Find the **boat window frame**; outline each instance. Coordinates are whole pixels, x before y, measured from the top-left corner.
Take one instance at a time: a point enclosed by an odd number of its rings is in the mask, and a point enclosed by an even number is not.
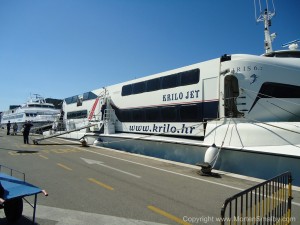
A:
[[[175,88],[177,87],[191,85],[196,84],[200,82],[200,68],[196,68],[194,69],[188,70],[173,74],[160,77],[161,78],[156,78],[140,82],[123,85],[121,89],[121,96],[127,96],[149,92],[166,89]],[[145,83],[145,87],[143,91],[134,91],[135,84],[136,85],[142,84],[140,83]],[[185,78],[190,77],[190,82]],[[152,83],[156,83],[154,82],[158,83],[153,85]],[[183,81],[186,79],[184,83]]]
[[[87,110],[79,110],[75,111],[67,112],[67,119],[82,119],[87,118],[88,114]]]

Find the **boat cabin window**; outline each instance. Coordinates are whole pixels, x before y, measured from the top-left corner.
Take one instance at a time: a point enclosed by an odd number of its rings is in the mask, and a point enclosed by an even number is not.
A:
[[[77,103],[78,99],[78,96],[73,96],[72,99],[72,103]]]
[[[136,83],[132,85],[132,94],[137,94],[145,92],[145,82],[138,82],[140,83]]]
[[[83,94],[83,101],[88,100],[96,99],[97,97],[97,95],[92,92],[87,92]]]
[[[38,115],[35,113],[26,113],[26,116],[29,117],[36,117]]]
[[[132,120],[132,110],[119,110],[115,111],[117,116],[120,121],[125,122],[125,121],[127,122],[131,122]]]
[[[91,92],[87,92],[82,95],[78,95],[66,98],[65,101],[66,104],[70,104],[77,103],[78,106],[82,105],[82,102],[86,100],[90,100],[98,98],[97,97],[97,95],[90,91]]]
[[[172,106],[174,107],[165,107],[161,108],[161,113],[162,121],[167,122],[171,122],[176,121],[177,117],[177,112],[176,107]]]
[[[186,72],[180,73],[180,85],[182,86],[194,84],[198,83],[200,78],[199,74],[199,70],[190,70],[192,71],[188,71]]]
[[[20,105],[10,105],[9,108],[9,110],[15,109],[22,106]]]
[[[250,112],[258,101],[259,99],[264,98],[300,98],[300,86],[291,85],[287,84],[278,83],[270,82],[265,82],[261,87],[257,96],[254,102],[249,111]]]
[[[184,105],[180,107],[180,114],[181,120],[188,122],[192,122],[197,120],[198,116],[199,112],[198,114],[199,107],[195,104],[191,105]]]
[[[71,104],[72,102],[72,97],[69,97],[65,99],[66,104]]]
[[[178,75],[170,75],[168,76],[162,77],[162,89],[166,89],[176,87],[178,86]]]
[[[149,79],[146,83],[147,85],[146,92],[148,92],[155,91],[160,89],[160,79],[158,78],[150,80]]]
[[[126,85],[122,87],[122,96],[127,96],[132,94],[132,85],[130,84],[131,85]]]
[[[136,109],[132,111],[132,118],[134,118],[134,121],[137,122],[141,122],[145,121],[145,111],[142,109]]]
[[[162,120],[161,119],[160,112],[159,108],[150,108],[144,111],[146,111],[146,121],[150,122],[154,122]]]
[[[73,96],[65,99],[66,104],[78,103],[77,102],[78,96],[76,95],[77,96]]]
[[[264,54],[265,57],[270,57],[285,58],[300,58],[300,51],[280,51],[276,52],[273,52]]]
[[[26,114],[18,114],[17,115],[3,116],[2,120],[4,121],[5,120],[10,120],[23,118],[24,117],[22,116]]]
[[[81,111],[76,111],[68,112],[67,115],[67,119],[74,119],[87,118],[87,110],[79,110]]]
[[[23,118],[23,114],[18,114],[20,115],[16,115],[16,118]]]
[[[213,102],[209,102],[193,104],[187,105],[187,104],[172,106],[163,106],[139,109],[120,109],[115,106],[113,108],[119,121],[124,122],[201,122],[208,119],[212,119],[217,118],[218,114],[218,100]]]
[[[54,106],[50,105],[43,105],[40,107],[45,108],[54,108]]]
[[[270,97],[277,98],[300,98],[300,86],[290,85],[286,84],[269,82],[265,82],[260,89],[258,97],[261,98],[272,98]]]
[[[125,85],[122,87],[122,91],[121,95],[126,96],[134,94],[139,94],[141,93],[154,91],[158,90],[171,88],[189,85],[196,84],[199,82],[200,78],[200,70],[198,69],[192,69],[194,70],[185,71],[178,73],[161,77],[162,78],[157,78],[141,82]]]

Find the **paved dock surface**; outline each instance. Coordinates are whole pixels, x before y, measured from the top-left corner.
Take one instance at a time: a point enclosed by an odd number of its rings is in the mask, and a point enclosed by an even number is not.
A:
[[[225,199],[258,183],[250,179],[242,179],[222,174],[218,177],[204,177],[197,174],[199,168],[141,156],[97,147],[83,147],[78,143],[55,138],[44,141],[37,145],[33,145],[32,139],[29,145],[23,143],[23,136],[6,136],[6,130],[0,129],[0,164],[24,172],[26,176],[26,181],[46,190],[50,196],[44,197],[41,193],[38,197],[36,223],[42,225],[104,225],[145,225],[174,224],[219,224],[220,213],[221,207]],[[296,221],[291,224],[300,224],[300,192],[293,190],[292,216]],[[17,224],[27,225],[31,224],[32,210],[29,205],[24,202],[24,210],[22,218]],[[3,210],[0,210],[0,225],[7,224]]]

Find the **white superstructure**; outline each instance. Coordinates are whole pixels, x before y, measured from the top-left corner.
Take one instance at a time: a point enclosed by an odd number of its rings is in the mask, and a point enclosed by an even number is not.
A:
[[[80,139],[84,137],[90,144],[95,144],[194,164],[203,160],[206,149],[214,143],[220,149],[218,159],[215,168],[233,172],[265,178],[284,170],[300,171],[300,58],[284,58],[248,55],[226,55],[219,58],[177,69],[141,78],[67,98],[63,103],[65,127],[70,130],[96,123],[95,127],[64,135],[67,138]],[[300,184],[299,177],[296,184]]]

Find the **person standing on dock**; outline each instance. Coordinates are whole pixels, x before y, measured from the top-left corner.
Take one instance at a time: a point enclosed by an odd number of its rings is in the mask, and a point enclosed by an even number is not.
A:
[[[56,127],[58,131],[63,131],[64,129],[64,112],[62,108],[61,110],[59,120],[57,127]]]
[[[13,135],[17,135],[18,126],[17,123],[14,123],[13,128]]]
[[[25,124],[23,126],[23,132],[24,144],[29,144],[29,135],[31,127],[33,126],[29,121],[25,121]]]
[[[11,125],[10,121],[8,121],[7,126],[7,135],[10,135],[10,131]]]
[[[106,108],[108,108],[106,106],[106,102],[104,102],[101,107],[101,120],[103,121]]]

